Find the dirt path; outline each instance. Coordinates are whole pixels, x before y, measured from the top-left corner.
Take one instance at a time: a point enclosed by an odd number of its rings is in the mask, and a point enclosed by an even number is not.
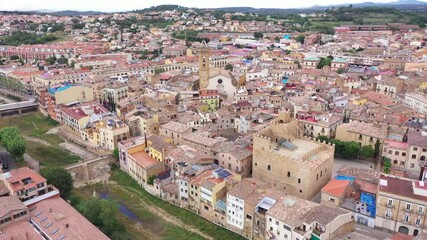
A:
[[[40,168],[39,162],[30,156],[30,155],[26,153],[22,156],[24,157],[24,161],[29,164],[30,168],[38,172]]]
[[[146,202],[140,199],[141,204],[149,211],[157,216],[158,216],[167,222],[197,234],[208,240],[213,240],[213,237],[207,235],[196,228],[192,226],[190,227],[186,224],[185,224],[180,220],[175,217],[170,215],[162,209],[159,208],[152,205],[147,204]],[[121,189],[128,192],[129,194],[137,196],[138,195],[132,193],[134,192],[125,188],[121,187]],[[115,186],[119,187],[119,184]],[[162,200],[158,199],[160,200],[158,201],[164,201]]]
[[[32,137],[25,135],[23,135],[24,139],[28,140],[29,141],[40,143],[47,146],[51,147],[52,145],[48,142],[44,140],[37,138]]]

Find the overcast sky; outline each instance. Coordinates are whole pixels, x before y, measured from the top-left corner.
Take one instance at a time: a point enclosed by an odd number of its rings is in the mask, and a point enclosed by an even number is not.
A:
[[[253,0],[249,1],[239,0],[187,0],[153,0],[149,1],[145,0],[0,0],[0,10],[8,10],[12,11],[17,10],[79,10],[109,11],[108,12],[140,9],[163,4],[176,4],[188,7],[210,8],[225,7],[245,7],[247,6],[259,8],[288,8],[309,7],[315,5],[327,5],[349,3],[365,2],[371,0],[324,0],[320,1],[316,0],[301,0],[297,1],[289,0]],[[373,0],[373,2],[390,2],[394,0]]]

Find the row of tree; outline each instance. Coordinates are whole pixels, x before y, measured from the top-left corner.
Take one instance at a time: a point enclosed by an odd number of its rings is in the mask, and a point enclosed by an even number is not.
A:
[[[379,150],[376,150],[377,148],[379,149],[379,143],[378,141],[375,145],[375,149],[368,145],[361,147],[360,144],[354,141],[349,141],[349,142],[337,140],[338,139],[330,139],[325,136],[320,136],[316,138],[321,141],[326,141],[327,143],[331,143],[335,144],[335,155],[341,156],[348,159],[361,158],[372,158],[376,157],[379,153]]]
[[[5,127],[0,130],[0,142],[4,149],[10,153],[13,157],[17,158],[21,158],[25,152],[26,147],[26,143],[24,138],[21,135],[19,131],[16,127]]]
[[[58,39],[59,38],[54,35],[50,34],[41,35],[41,36],[34,34],[29,33],[20,31],[16,31],[11,34],[11,35],[4,38],[0,41],[0,44],[5,45],[9,45],[16,46],[24,44],[30,45],[39,44],[43,44],[54,41]]]

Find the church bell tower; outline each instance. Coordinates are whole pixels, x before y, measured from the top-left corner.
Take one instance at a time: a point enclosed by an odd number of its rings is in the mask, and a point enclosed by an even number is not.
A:
[[[199,89],[204,89],[208,86],[209,80],[209,75],[210,63],[209,61],[210,51],[205,41],[202,42],[203,46],[199,49]]]

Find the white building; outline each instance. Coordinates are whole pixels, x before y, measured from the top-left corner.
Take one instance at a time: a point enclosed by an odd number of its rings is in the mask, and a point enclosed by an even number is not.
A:
[[[420,113],[425,114],[427,114],[427,95],[423,93],[415,92],[411,93],[409,93],[405,94],[404,103],[406,105],[411,108],[412,108]]]

